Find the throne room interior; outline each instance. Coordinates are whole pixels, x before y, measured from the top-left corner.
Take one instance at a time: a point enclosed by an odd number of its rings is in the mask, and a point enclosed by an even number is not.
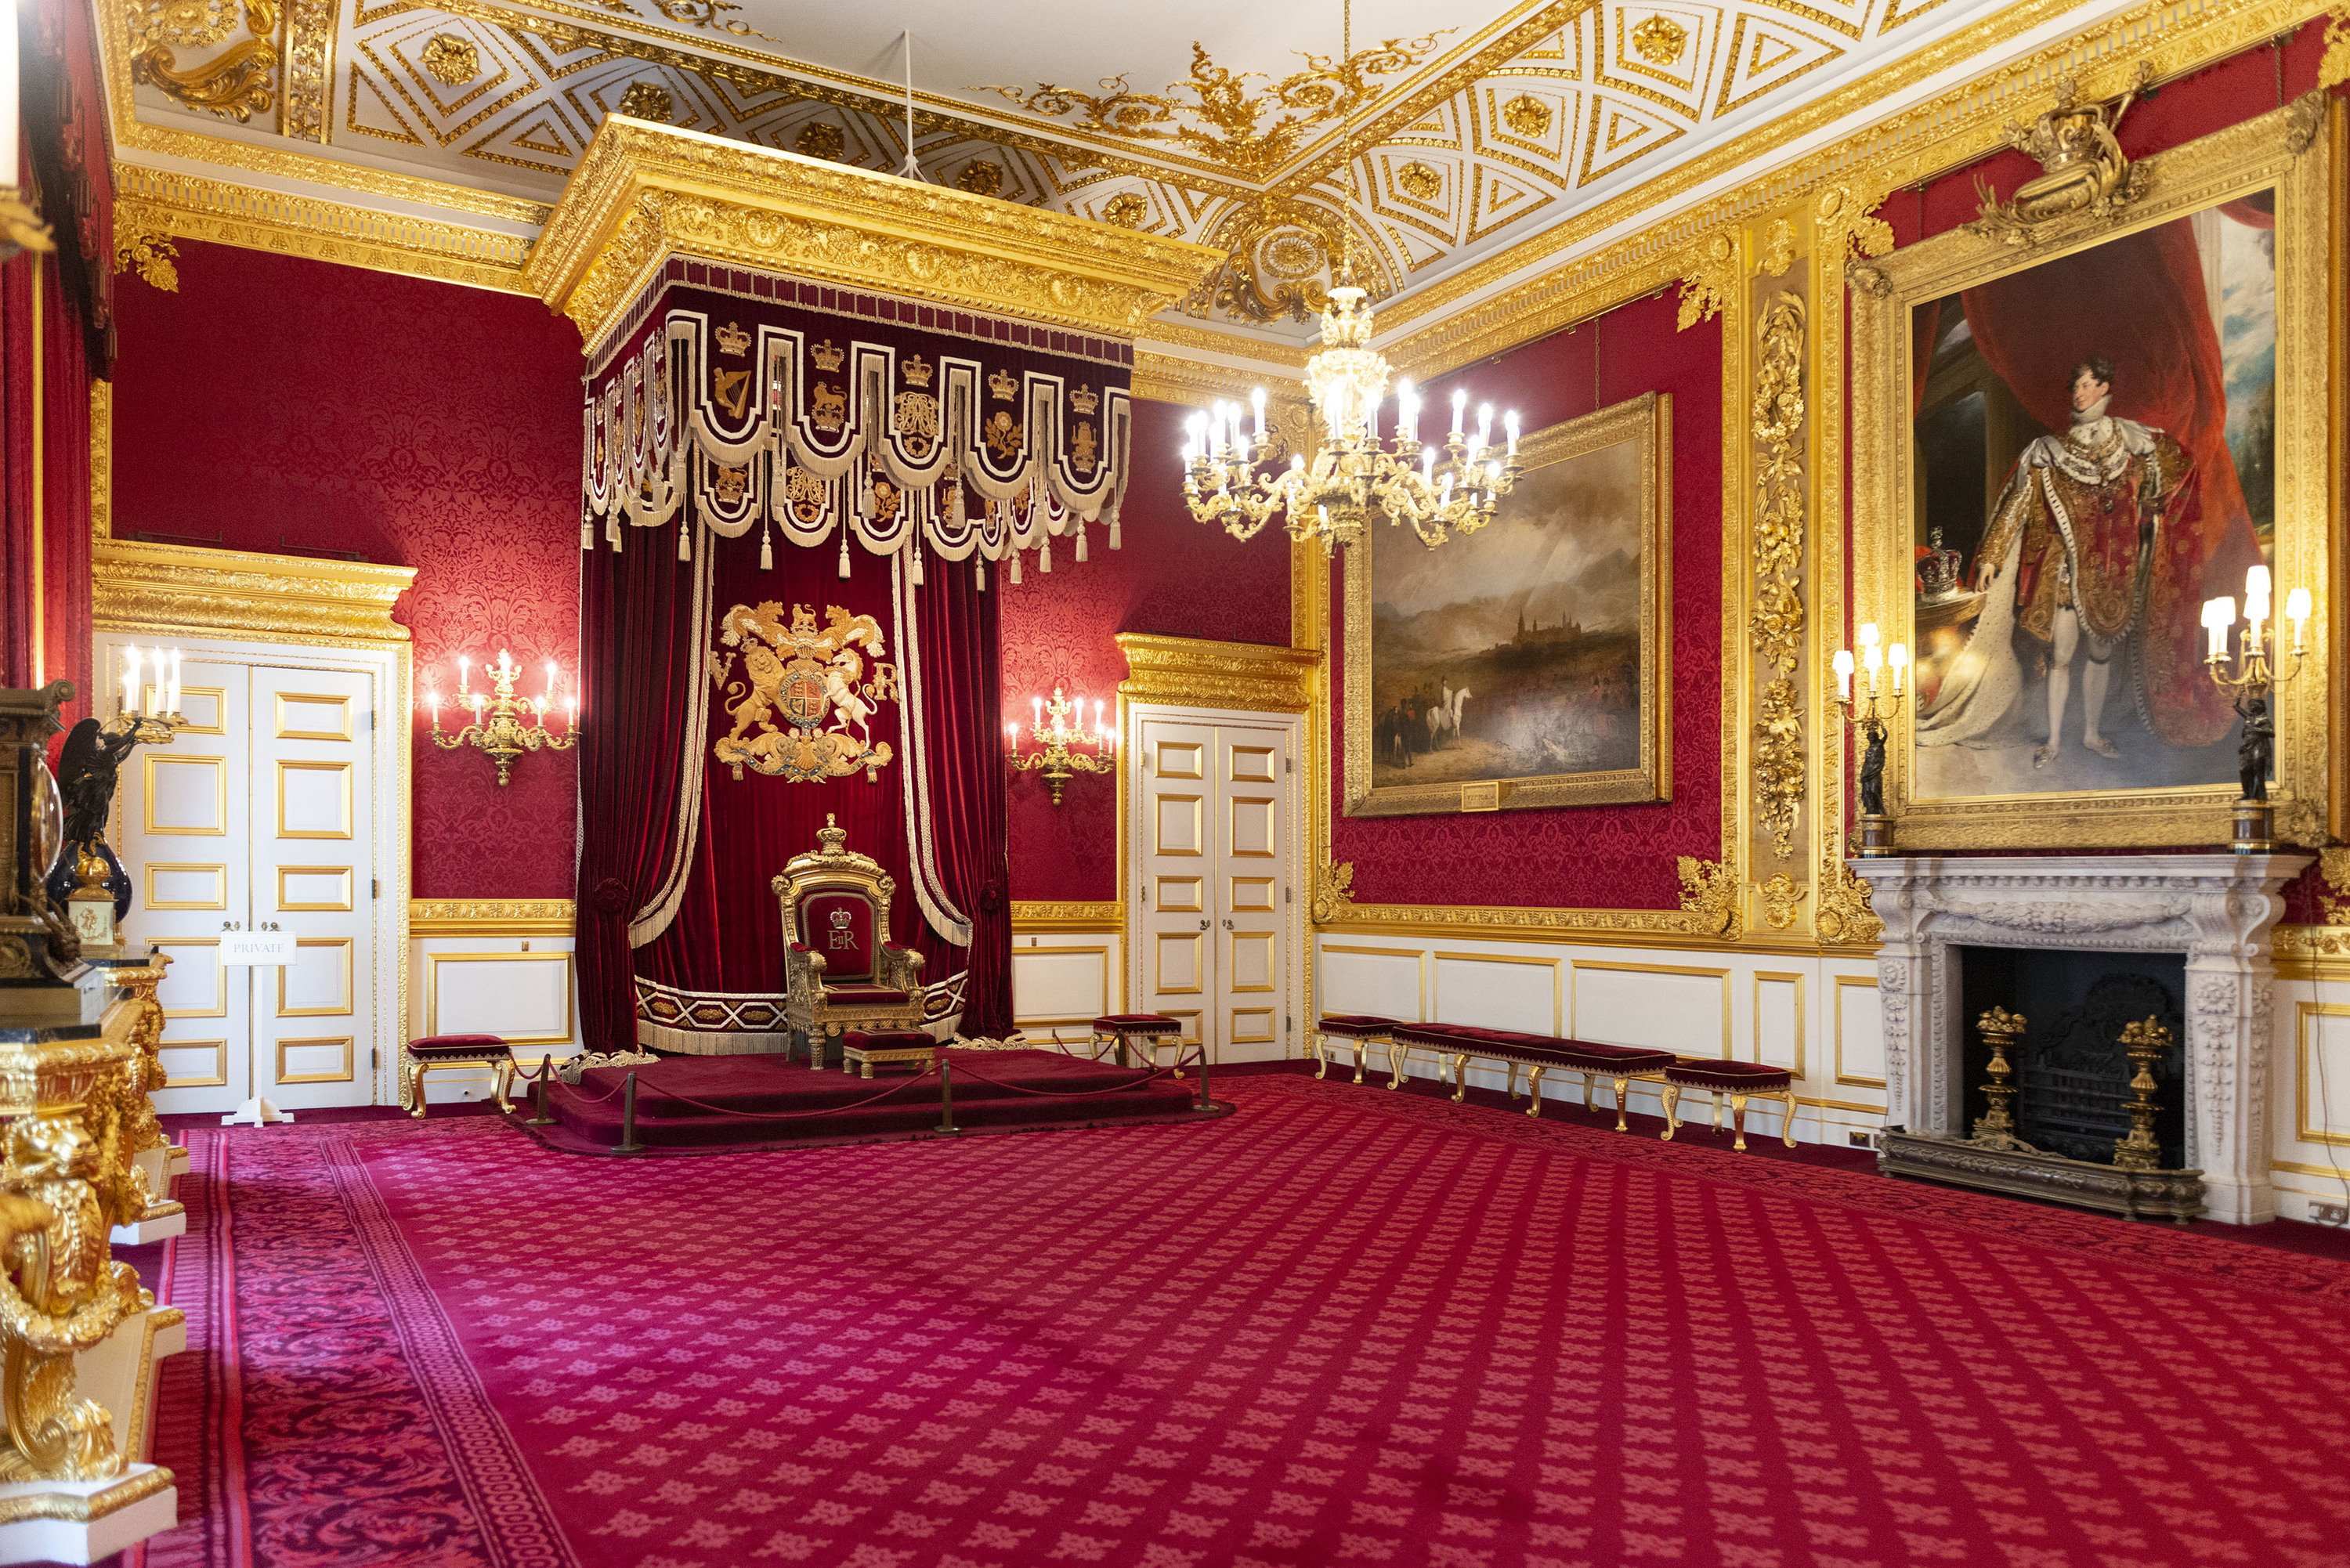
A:
[[[0,51],[0,1562],[596,1568],[1721,1564],[1730,1568],[2350,1564],[2350,637],[2332,603],[2350,488],[2350,9],[2336,0],[1528,0],[1466,5],[818,7],[780,0],[13,0]]]

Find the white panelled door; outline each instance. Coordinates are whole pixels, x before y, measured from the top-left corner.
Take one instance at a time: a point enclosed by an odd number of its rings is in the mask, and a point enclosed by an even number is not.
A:
[[[158,996],[166,1012],[160,1053],[170,1084],[156,1098],[162,1112],[229,1111],[256,1095],[286,1109],[376,1104],[382,1061],[398,1044],[386,1030],[383,953],[397,950],[398,922],[377,899],[380,888],[400,886],[380,862],[390,780],[373,719],[397,669],[395,660],[261,645],[185,644],[181,710],[190,722],[168,746],[139,747],[120,774],[113,839],[133,887],[132,910],[122,925],[126,951],[141,952],[151,941],[174,961]],[[273,923],[296,939],[295,962],[283,968],[224,967],[218,961],[223,928],[259,929]],[[101,632],[99,655],[120,691],[123,639]]]
[[[1130,859],[1138,873],[1135,961],[1140,1010],[1180,1019],[1188,1041],[1206,1041],[1213,1062],[1270,1060],[1295,1054],[1297,963],[1295,720],[1274,715],[1139,711],[1133,716],[1137,742]]]
[[[286,968],[258,971],[253,1054],[262,1096],[285,1108],[370,1103],[365,1022],[373,1013],[368,900],[373,859],[367,803],[373,797],[369,678],[359,672],[257,667],[252,670],[252,821],[254,909],[256,919],[296,934],[296,961]]]

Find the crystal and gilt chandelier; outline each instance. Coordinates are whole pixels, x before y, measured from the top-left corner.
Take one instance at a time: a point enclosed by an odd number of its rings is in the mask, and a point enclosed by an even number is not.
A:
[[[1420,402],[1408,381],[1398,383],[1394,434],[1382,439],[1378,421],[1393,371],[1371,345],[1375,318],[1347,256],[1320,318],[1322,348],[1306,364],[1305,379],[1322,434],[1312,458],[1295,452],[1287,469],[1266,471],[1274,446],[1266,428],[1266,390],[1253,390],[1253,434],[1243,430],[1243,405],[1219,401],[1209,413],[1192,415],[1184,452],[1184,499],[1196,522],[1220,521],[1235,539],[1249,540],[1277,517],[1294,539],[1317,538],[1327,555],[1359,540],[1375,514],[1409,525],[1431,549],[1455,533],[1471,533],[1492,519],[1497,500],[1510,492],[1523,469],[1517,459],[1518,421],[1514,411],[1503,415],[1505,446],[1493,444],[1491,404],[1481,405],[1473,444],[1463,429],[1468,393],[1455,389],[1450,434],[1441,448],[1419,442],[1418,427]],[[1346,129],[1348,179],[1354,180],[1351,115]],[[1348,5],[1344,48],[1351,55],[1351,8]]]

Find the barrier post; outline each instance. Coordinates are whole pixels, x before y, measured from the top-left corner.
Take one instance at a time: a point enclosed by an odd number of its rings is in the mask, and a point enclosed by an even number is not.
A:
[[[547,1078],[552,1075],[544,1061],[539,1077],[535,1080],[533,1085],[535,1110],[534,1115],[524,1122],[524,1126],[541,1127],[554,1125],[556,1119],[548,1114],[546,1105]]]
[[[934,1130],[942,1136],[960,1136],[960,1130],[953,1125],[951,1094],[951,1063],[942,1052],[937,1056],[941,1080],[941,1122]]]
[[[1211,1099],[1209,1081],[1209,1045],[1202,1039],[1198,1064],[1200,1083],[1200,1099],[1198,1108],[1201,1113],[1222,1108]]]
[[[640,1156],[647,1152],[645,1145],[639,1139],[636,1118],[638,1075],[632,1071],[628,1074],[624,1085],[622,1140],[613,1152],[619,1156]]]

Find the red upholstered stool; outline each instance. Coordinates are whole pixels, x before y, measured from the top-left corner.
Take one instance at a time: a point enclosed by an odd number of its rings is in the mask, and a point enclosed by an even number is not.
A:
[[[500,1111],[512,1110],[507,1096],[515,1069],[510,1049],[503,1037],[484,1034],[459,1034],[430,1037],[409,1041],[402,1048],[399,1088],[403,1103],[410,1105],[411,1116],[421,1118],[427,1115],[422,1079],[429,1071],[442,1067],[492,1065],[494,1098]]]
[[[1181,1022],[1162,1014],[1103,1015],[1093,1020],[1092,1048],[1096,1059],[1114,1044],[1120,1066],[1129,1065],[1129,1045],[1147,1053],[1151,1066],[1157,1067],[1159,1049],[1172,1047],[1178,1054],[1178,1062],[1171,1075],[1180,1078],[1180,1056],[1183,1043]]]
[[[925,1030],[900,1031],[847,1032],[843,1036],[844,1070],[871,1080],[875,1064],[912,1063],[926,1070],[934,1061],[940,1043]]]
[[[1317,1068],[1315,1077],[1325,1078],[1328,1064],[1326,1051],[1331,1047],[1352,1050],[1355,1059],[1354,1084],[1362,1084],[1367,1050],[1372,1044],[1383,1044],[1394,1051],[1393,1031],[1398,1025],[1397,1020],[1373,1015],[1332,1014],[1320,1017],[1315,1028],[1312,1047]]]
[[[1721,1129],[1721,1096],[1727,1094],[1731,1106],[1736,1149],[1745,1150],[1743,1122],[1747,1100],[1756,1095],[1781,1098],[1783,1102],[1783,1137],[1788,1147],[1795,1147],[1793,1126],[1796,1107],[1790,1070],[1756,1063],[1724,1060],[1679,1064],[1665,1069],[1664,1106],[1668,1127],[1659,1138],[1669,1141],[1679,1126],[1675,1109],[1682,1088],[1704,1089],[1713,1095],[1712,1128]]]

